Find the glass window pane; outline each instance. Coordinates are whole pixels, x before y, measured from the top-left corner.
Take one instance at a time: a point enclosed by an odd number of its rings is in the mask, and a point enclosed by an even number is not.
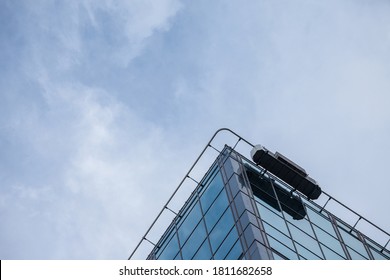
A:
[[[327,214],[325,213],[321,214],[321,213],[316,212],[309,207],[306,207],[308,216],[312,224],[316,225],[324,231],[336,238],[337,238],[337,236],[332,225],[332,224],[327,216],[323,216]]]
[[[310,251],[318,256],[322,257],[322,253],[319,246],[318,242],[309,235],[292,225],[288,223],[289,227],[292,237],[293,240],[301,245],[306,248],[306,250]],[[302,255],[303,255],[299,249],[298,252]]]
[[[169,233],[164,237],[159,245],[159,247],[156,251],[155,253],[158,259],[159,256],[165,248],[169,243],[176,232],[174,226],[171,225],[169,231]]]
[[[205,213],[213,202],[223,187],[223,183],[222,178],[219,172],[218,172],[209,184],[207,185],[205,190],[201,196],[200,199],[203,211]]]
[[[280,254],[284,256],[287,259],[293,260],[297,260],[298,258],[298,257],[295,251],[292,250],[274,238],[270,236],[268,236],[268,240],[270,244],[271,247]]]
[[[202,192],[203,189],[205,189],[204,187],[208,185],[209,183],[214,177],[218,169],[219,169],[217,164],[215,163],[214,165],[207,174],[208,175],[204,177],[201,182],[201,186],[199,190],[197,191]]]
[[[345,259],[345,257],[343,257],[338,254],[324,245],[322,243],[321,245],[322,250],[324,253],[326,261],[327,260],[336,260]]]
[[[363,244],[358,238],[354,232],[349,233],[339,226],[339,231],[345,244],[349,247],[348,251],[353,259],[359,259],[363,257],[364,258],[369,259],[368,254]],[[359,255],[363,255],[362,256],[358,256],[352,251],[356,251]],[[353,250],[350,249],[352,248]]]
[[[313,226],[316,234],[319,241],[344,258],[346,258],[344,251],[338,239],[334,238],[334,237],[323,230],[316,226]],[[325,252],[324,253],[327,260],[328,258]]]
[[[312,227],[310,223],[307,219],[308,218],[299,219],[301,220],[294,219],[289,215],[285,215],[286,220],[289,222],[288,224],[291,229],[291,224],[303,231],[307,234],[314,238],[315,238]]]
[[[354,250],[347,246],[347,248],[352,260],[367,260],[367,258],[358,253]]]
[[[212,255],[210,247],[208,242],[206,238],[203,242],[203,243],[198,251],[193,258],[195,260],[207,260],[211,259]]]
[[[201,218],[201,214],[199,204],[195,204],[193,208],[189,214],[180,221],[179,226],[178,233],[181,244],[183,244],[199,222]]]
[[[335,232],[331,222],[326,214],[327,213],[319,213],[313,210],[309,207],[306,207],[306,210],[309,217],[310,222],[320,228],[334,237],[337,238],[336,232]]]
[[[225,259],[228,260],[238,260],[242,254],[242,248],[240,243],[239,240],[237,240],[234,246],[228,254]]]
[[[221,219],[220,219],[210,233],[209,237],[211,245],[215,251],[217,249],[223,240],[228,234],[231,228],[233,227],[234,223],[233,217],[230,208],[227,208]]]
[[[295,245],[297,248],[299,254],[300,259],[314,260],[318,259],[322,259],[324,258],[320,257],[312,252],[313,251],[306,250],[308,249],[304,247],[297,243],[295,243]]]
[[[229,205],[228,201],[227,196],[224,190],[222,190],[217,198],[211,206],[205,216],[206,225],[209,231],[211,230],[217,221],[221,216],[222,214]]]
[[[286,224],[285,220],[269,208],[265,206],[260,203],[256,203],[260,216],[261,219],[269,224],[270,224],[282,232],[287,235],[289,235]]]
[[[178,242],[177,237],[178,236],[174,235],[173,236],[169,241],[165,248],[161,251],[161,254],[156,258],[163,260],[172,260],[176,256],[179,251],[179,246]]]
[[[199,223],[195,230],[188,239],[187,241],[182,248],[182,255],[184,260],[189,260],[193,257],[195,253],[199,248],[203,241],[206,237],[206,232],[202,221],[201,223]]]
[[[228,235],[219,248],[215,249],[217,250],[215,254],[214,259],[220,260],[225,259],[225,257],[235,244],[235,243],[238,239],[238,235],[237,231],[235,227],[232,227]]]
[[[269,225],[268,223],[264,223],[264,227],[266,234],[277,240],[281,243],[288,247],[292,250],[295,250],[291,239],[290,238],[290,237],[285,234],[281,232],[277,229],[272,226],[274,225]],[[272,244],[270,243],[271,248],[273,248]]]
[[[280,211],[278,211],[272,207],[267,204],[259,198],[255,196],[254,195],[255,200],[257,203],[258,204],[265,208],[269,211],[270,211],[276,215],[280,217],[282,217],[282,215]]]

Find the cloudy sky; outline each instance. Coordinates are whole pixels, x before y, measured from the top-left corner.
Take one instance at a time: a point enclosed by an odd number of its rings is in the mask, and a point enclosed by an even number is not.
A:
[[[320,1],[298,0],[193,1],[167,0],[132,0],[124,1],[102,0],[63,1],[33,0],[20,1],[0,0],[0,259],[126,259],[214,132],[221,127],[228,127],[254,143],[260,143],[272,151],[279,151],[301,165],[329,193],[389,232],[390,194],[389,173],[390,139],[390,2],[386,0],[336,0]]]

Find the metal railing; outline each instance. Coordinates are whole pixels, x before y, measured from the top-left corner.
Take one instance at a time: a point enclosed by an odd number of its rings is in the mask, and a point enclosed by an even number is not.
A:
[[[189,179],[197,183],[197,181],[190,175],[208,149],[212,149],[220,154],[223,148],[219,149],[213,145],[213,142],[217,136],[222,132],[227,132],[237,138],[232,146],[233,151],[242,142],[248,146],[251,150],[254,146],[251,142],[242,137],[235,132],[228,128],[219,128],[214,134],[203,149],[181,181],[150,226],[127,259],[131,260],[143,242],[147,242],[155,246],[158,241],[154,242],[149,239],[148,235],[162,215],[167,210],[175,214],[177,213],[171,209],[169,205],[180,189],[185,181]],[[390,250],[386,247],[390,246],[390,234],[361,215],[327,193],[323,189],[321,194],[326,196],[326,201],[322,206],[313,201],[309,201],[320,208],[320,211],[325,211],[333,215],[335,215],[327,209],[330,202],[333,202],[340,206],[357,217],[355,221],[350,225],[351,231],[357,229],[358,225],[364,221],[369,225],[380,232],[386,237],[386,241],[382,244],[379,244],[368,237],[369,239],[382,248],[381,252],[385,251],[390,255]],[[280,179],[268,173],[269,176],[274,177],[275,180],[280,181]],[[161,229],[163,233],[167,229]],[[209,166],[213,163],[210,161]],[[226,142],[222,144],[225,146]],[[246,152],[249,154],[250,150]],[[363,232],[362,234],[367,237]],[[283,184],[287,183],[282,182]]]

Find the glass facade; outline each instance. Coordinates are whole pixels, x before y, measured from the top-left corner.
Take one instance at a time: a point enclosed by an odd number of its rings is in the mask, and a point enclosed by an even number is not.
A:
[[[242,251],[232,212],[230,207],[228,198],[220,171],[215,164],[192,195],[178,214],[163,237],[150,255],[148,259],[197,259],[201,260],[214,259],[236,259],[240,258]]]
[[[326,209],[326,204],[321,206],[306,197],[281,180],[255,164],[230,147],[225,146],[200,182],[160,239],[154,246],[147,259],[197,259],[201,260],[218,259],[291,259],[300,260],[331,259],[390,259],[390,252],[388,248],[390,237],[388,233],[381,231],[386,241],[381,245],[355,228],[361,217],[354,226],[348,224]],[[327,202],[333,198],[329,197]]]

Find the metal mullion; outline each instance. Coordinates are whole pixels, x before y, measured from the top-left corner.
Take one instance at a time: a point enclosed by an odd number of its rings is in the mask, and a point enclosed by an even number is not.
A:
[[[348,251],[346,244],[345,244],[340,232],[339,231],[336,220],[332,215],[328,213],[329,218],[332,225],[335,231],[337,238],[338,236],[338,241],[339,241],[343,250],[345,254],[348,259],[352,260],[352,258]]]
[[[369,257],[369,259],[373,260],[375,259],[370,249],[369,248],[368,244],[366,242],[364,235],[358,231],[356,231],[356,233],[358,237],[362,243],[367,252],[367,253]]]

